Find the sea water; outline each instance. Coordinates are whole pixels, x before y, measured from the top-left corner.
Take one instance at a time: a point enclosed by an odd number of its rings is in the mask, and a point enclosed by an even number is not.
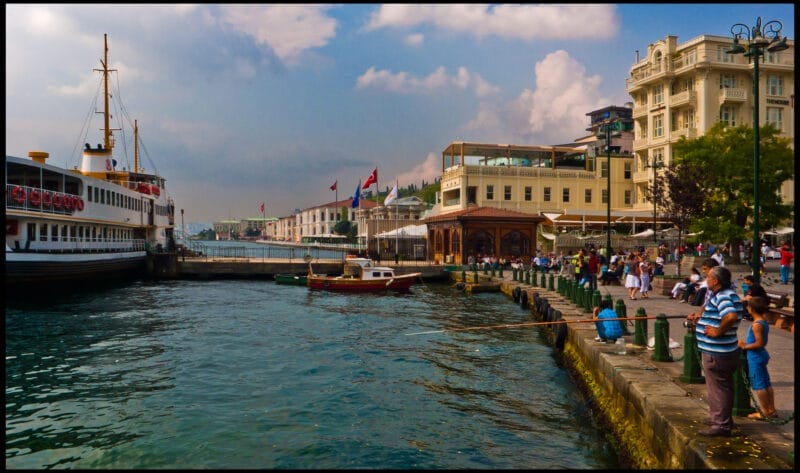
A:
[[[139,281],[116,287],[6,302],[6,468],[37,468],[293,468],[338,469],[361,468],[423,469],[478,468],[537,469],[604,469],[618,466],[618,457],[594,422],[584,400],[536,327],[512,328],[409,335],[415,332],[527,322],[531,315],[502,294],[465,295],[446,283],[419,285],[404,293],[372,294],[341,294],[261,281]]]

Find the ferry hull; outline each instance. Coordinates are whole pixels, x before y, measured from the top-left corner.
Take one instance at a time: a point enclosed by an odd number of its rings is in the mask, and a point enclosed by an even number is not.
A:
[[[93,281],[104,281],[108,279],[136,278],[144,276],[146,265],[146,252],[137,252],[91,255],[49,255],[45,259],[41,255],[31,254],[7,253],[5,265],[6,289],[37,289],[58,284],[71,285],[80,284]]]

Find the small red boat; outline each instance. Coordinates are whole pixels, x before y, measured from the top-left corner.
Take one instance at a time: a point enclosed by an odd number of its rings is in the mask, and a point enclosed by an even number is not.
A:
[[[345,260],[343,274],[338,276],[314,275],[309,262],[309,273],[307,277],[309,289],[323,289],[335,291],[369,292],[374,291],[397,290],[407,290],[412,285],[420,281],[421,272],[396,275],[393,268],[381,266],[376,266],[372,260],[367,258],[355,258],[349,257]]]

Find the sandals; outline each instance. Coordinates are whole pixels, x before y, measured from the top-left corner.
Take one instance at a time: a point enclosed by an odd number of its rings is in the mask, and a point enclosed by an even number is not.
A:
[[[753,413],[747,415],[747,418],[757,420],[765,420],[776,419],[777,417],[777,413],[772,414],[774,415],[767,416],[760,414],[762,413],[757,412],[753,412]]]

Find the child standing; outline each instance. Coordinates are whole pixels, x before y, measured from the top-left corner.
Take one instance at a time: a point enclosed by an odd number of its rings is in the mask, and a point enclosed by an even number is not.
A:
[[[769,326],[764,317],[768,310],[768,300],[762,297],[751,297],[748,301],[746,310],[753,317],[753,322],[747,333],[746,339],[739,339],[738,344],[740,348],[746,351],[750,384],[752,389],[758,400],[760,407],[760,412],[749,413],[748,418],[762,420],[778,417],[774,403],[774,393],[767,368],[770,357],[766,349],[768,338]]]

